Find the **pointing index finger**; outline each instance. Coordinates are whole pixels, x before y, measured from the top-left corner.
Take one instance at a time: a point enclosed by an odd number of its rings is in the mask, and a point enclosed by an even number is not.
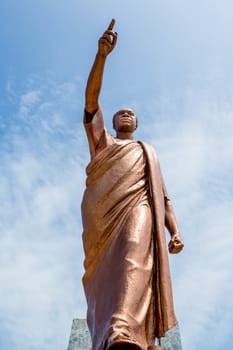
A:
[[[110,32],[113,28],[115,24],[115,19],[112,19],[109,25],[107,30],[110,30]]]

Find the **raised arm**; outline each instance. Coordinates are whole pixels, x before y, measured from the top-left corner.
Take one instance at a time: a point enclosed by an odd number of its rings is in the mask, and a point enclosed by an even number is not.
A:
[[[98,45],[98,51],[87,82],[85,97],[85,110],[87,115],[91,118],[99,107],[99,97],[101,89],[102,82],[105,63],[106,59],[108,55],[114,48],[116,44],[117,38],[117,33],[112,31],[115,23],[115,19],[112,19],[111,23],[103,35],[99,40]]]

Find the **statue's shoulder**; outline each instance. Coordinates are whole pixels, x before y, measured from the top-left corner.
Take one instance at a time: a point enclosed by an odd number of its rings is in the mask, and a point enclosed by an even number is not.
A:
[[[138,141],[138,142],[141,146],[146,154],[151,155],[152,155],[157,158],[157,153],[155,149],[152,145],[147,143],[143,141]]]

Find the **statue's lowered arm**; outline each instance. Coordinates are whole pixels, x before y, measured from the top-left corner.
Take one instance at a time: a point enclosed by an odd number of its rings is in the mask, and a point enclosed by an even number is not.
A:
[[[171,239],[168,245],[169,251],[170,253],[174,254],[178,253],[183,249],[184,245],[181,239],[177,224],[175,215],[171,201],[167,198],[165,198],[165,225],[169,232],[171,236]]]

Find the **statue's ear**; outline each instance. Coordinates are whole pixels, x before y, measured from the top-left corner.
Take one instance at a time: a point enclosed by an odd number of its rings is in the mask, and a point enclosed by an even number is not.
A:
[[[115,125],[115,115],[114,113],[112,120],[112,125],[114,130],[116,130]]]

